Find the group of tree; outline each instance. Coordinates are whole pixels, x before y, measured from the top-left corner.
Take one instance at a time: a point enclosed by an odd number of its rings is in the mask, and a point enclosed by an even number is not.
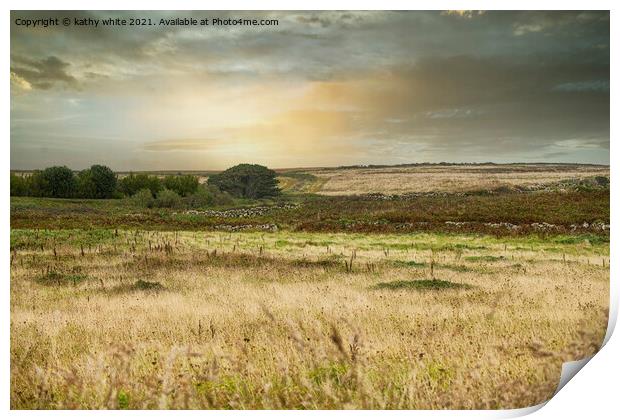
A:
[[[121,198],[125,196],[131,196],[143,189],[149,189],[154,196],[164,189],[171,190],[183,197],[187,196],[196,192],[199,185],[198,179],[191,175],[172,175],[161,178],[152,175],[140,174],[130,174],[119,179],[109,167],[101,165],[94,165],[89,168],[78,172],[72,170],[65,166],[55,166],[23,175],[11,174],[10,190],[12,196],[24,196],[62,198],[85,198],[94,199]]]
[[[137,196],[149,206],[173,202],[183,197],[189,203],[209,205],[218,200],[226,201],[233,197],[254,199],[274,197],[280,194],[275,171],[260,165],[250,164],[241,164],[209,177],[207,185],[200,185],[198,178],[192,175],[170,175],[163,177],[146,174],[131,174],[119,178],[108,166],[96,165],[76,173],[65,166],[54,166],[22,176],[11,173],[11,196],[51,197],[56,198],[88,198],[97,199],[130,197]]]
[[[192,175],[169,175],[162,178],[154,175],[129,173],[129,175],[119,179],[118,188],[121,193],[126,196],[134,196],[138,191],[148,189],[154,197],[161,191],[165,189],[173,191],[182,197],[186,197],[194,193],[198,190],[199,184],[198,178]]]
[[[112,198],[117,197],[117,176],[108,166],[94,165],[89,168],[76,173],[65,166],[59,166],[49,167],[41,171],[35,171],[31,174],[22,176],[11,174],[10,191],[12,196],[24,196],[66,198]]]

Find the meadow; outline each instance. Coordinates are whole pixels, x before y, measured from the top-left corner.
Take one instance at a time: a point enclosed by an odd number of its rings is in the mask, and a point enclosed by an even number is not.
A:
[[[606,183],[586,182],[546,181],[532,190],[480,189],[413,195],[337,195],[308,193],[303,185],[317,185],[314,175],[286,175],[296,179],[282,197],[271,200],[237,201],[227,206],[198,209],[145,209],[128,199],[93,200],[16,197],[11,198],[11,407],[15,409],[67,408],[344,409],[519,408],[549,400],[558,383],[562,363],[595,354],[605,336],[609,303],[609,191]]]
[[[310,191],[326,195],[350,195],[371,193],[398,194],[413,192],[461,192],[475,190],[520,187],[534,187],[573,178],[582,178],[590,176],[609,176],[609,167],[600,165],[548,164],[509,164],[505,165],[489,164],[465,165],[443,164],[427,165],[416,165],[363,167],[331,168],[308,170],[306,173],[317,178],[312,182],[306,182]]]

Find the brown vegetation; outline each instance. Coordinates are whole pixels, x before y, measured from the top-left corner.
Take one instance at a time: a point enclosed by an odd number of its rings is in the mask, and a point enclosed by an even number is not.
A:
[[[561,362],[591,355],[600,345],[605,332],[609,290],[608,245],[579,240],[495,239],[484,237],[433,235],[387,235],[219,233],[103,230],[12,231],[11,308],[11,408],[506,408],[533,405],[549,398],[557,385]]]

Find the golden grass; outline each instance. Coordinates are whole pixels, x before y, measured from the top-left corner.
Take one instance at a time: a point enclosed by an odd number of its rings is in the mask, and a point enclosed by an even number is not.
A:
[[[307,172],[320,178],[324,182],[316,193],[327,195],[346,195],[371,193],[400,194],[412,192],[461,192],[474,190],[491,189],[508,186],[526,186],[553,182],[571,178],[581,178],[594,175],[609,176],[609,167],[571,165],[567,166],[508,165],[476,166],[467,165],[451,166],[432,165],[428,166],[347,169],[326,169]]]
[[[561,362],[593,354],[602,341],[606,329],[609,290],[608,245],[552,244],[538,240],[436,235],[368,235],[272,233],[118,232],[118,236],[84,247],[79,244],[79,230],[36,245],[40,232],[20,232],[34,241],[11,255],[11,408],[390,408],[509,408],[533,405],[549,398],[558,384]],[[470,286],[433,288],[399,287],[425,278]],[[163,290],[149,289],[137,281],[161,284]]]
[[[321,191],[321,189],[325,182],[327,182],[328,178],[324,178],[318,177],[313,180],[299,179],[288,176],[278,176],[277,179],[279,188],[286,192],[309,193],[316,193]]]

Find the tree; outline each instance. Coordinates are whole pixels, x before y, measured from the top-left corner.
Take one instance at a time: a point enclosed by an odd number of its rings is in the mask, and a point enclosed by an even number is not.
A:
[[[78,177],[79,179],[79,187],[80,195],[85,198],[112,198],[116,189],[117,179],[115,174],[109,167],[101,165],[93,165],[88,169],[81,171]]]
[[[41,197],[45,196],[44,189],[44,185],[45,183],[42,177],[42,171],[36,169],[30,176],[26,177],[27,186],[27,190],[26,195],[33,197]]]
[[[175,192],[179,195],[185,197],[196,192],[198,188],[199,184],[197,177],[190,175],[172,175],[165,177],[164,182],[165,188],[171,190]]]
[[[264,166],[255,164],[240,164],[215,175],[209,177],[208,184],[217,186],[221,190],[229,193],[236,197],[251,198],[260,198],[278,196],[280,192],[276,178],[276,172]]]
[[[11,173],[10,178],[10,196],[26,196],[29,194],[28,181],[24,176],[20,176],[13,173]]]
[[[39,178],[33,180],[38,186],[41,195],[45,197],[68,198],[76,196],[77,186],[76,178],[72,170],[65,166],[56,166],[47,168],[39,173],[31,175]]]
[[[157,176],[145,174],[138,174],[130,173],[129,175],[120,179],[118,183],[120,192],[128,196],[132,196],[145,189],[149,189],[153,196],[156,196],[158,192],[163,189],[162,182]]]

